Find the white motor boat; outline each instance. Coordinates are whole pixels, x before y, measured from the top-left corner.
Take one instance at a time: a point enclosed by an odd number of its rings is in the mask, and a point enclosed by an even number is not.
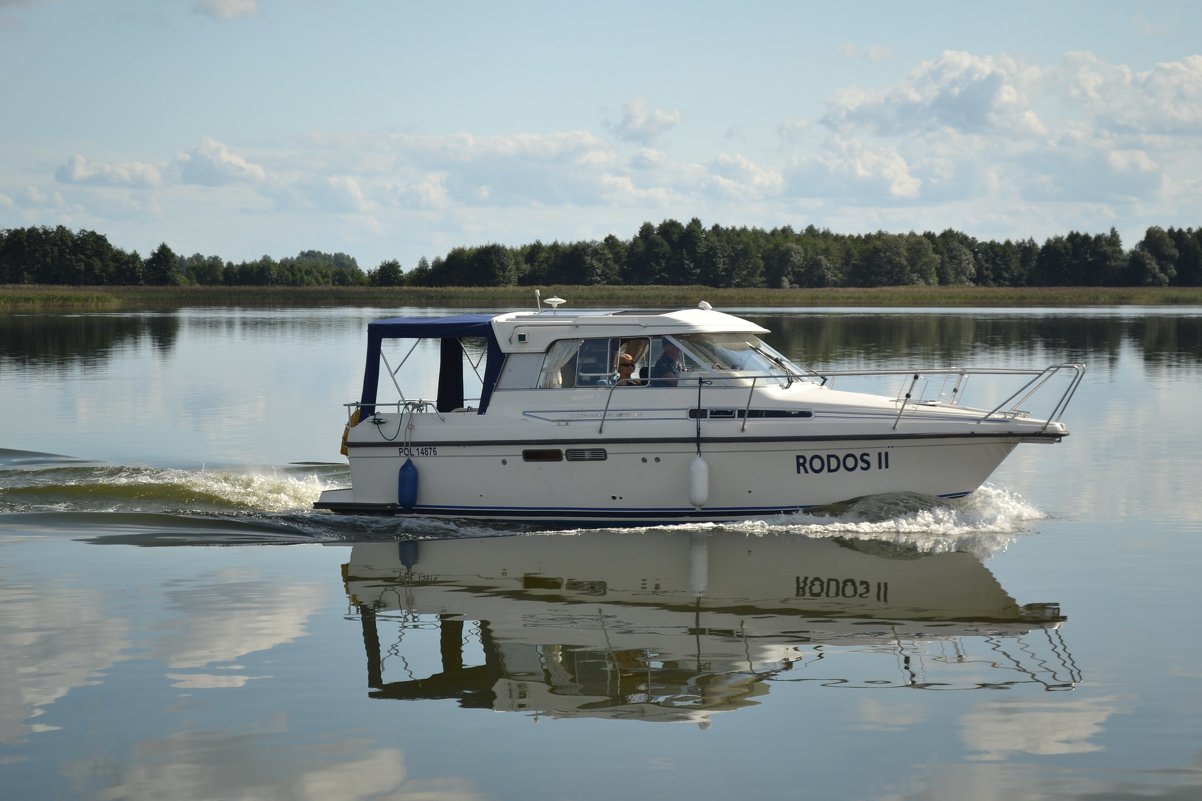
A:
[[[344,440],[352,487],[323,491],[315,507],[348,514],[381,514],[549,524],[638,525],[765,518],[885,493],[910,492],[946,499],[975,491],[1019,443],[1056,443],[1069,433],[1061,418],[1082,378],[1083,364],[1059,364],[1032,370],[972,368],[817,372],[797,365],[760,339],[767,329],[701,303],[698,308],[667,311],[567,312],[555,297],[537,311],[381,320],[370,323],[362,397],[350,405]],[[971,406],[964,402],[969,387],[983,386],[994,398]],[[853,391],[847,382],[876,380],[878,391]],[[395,400],[380,400],[381,383],[395,390]]]

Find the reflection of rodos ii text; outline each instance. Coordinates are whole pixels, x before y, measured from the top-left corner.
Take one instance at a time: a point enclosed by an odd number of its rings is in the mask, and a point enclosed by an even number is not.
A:
[[[873,582],[851,578],[842,578],[807,576],[797,576],[795,580],[795,597],[815,599],[871,599],[881,603],[888,603],[889,583],[881,581]]]

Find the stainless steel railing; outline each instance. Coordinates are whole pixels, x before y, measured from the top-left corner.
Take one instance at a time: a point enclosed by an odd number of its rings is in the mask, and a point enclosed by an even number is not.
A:
[[[834,387],[834,379],[848,377],[882,377],[894,375],[909,377],[908,387],[904,380],[897,397],[900,403],[895,428],[907,406],[944,404],[958,407],[969,378],[976,376],[1030,376],[1027,381],[996,405],[981,414],[981,421],[995,417],[1014,418],[1029,414],[1020,408],[1058,377],[1067,374],[1064,389],[1056,400],[1045,421],[1044,430],[1052,423],[1059,422],[1083,379],[1085,366],[1079,363],[1060,363],[1041,369],[981,368],[940,368],[916,371],[908,370],[857,370],[819,371],[816,375],[824,386]],[[919,381],[933,376],[942,376],[955,379],[948,398],[930,399],[923,396],[914,397]]]

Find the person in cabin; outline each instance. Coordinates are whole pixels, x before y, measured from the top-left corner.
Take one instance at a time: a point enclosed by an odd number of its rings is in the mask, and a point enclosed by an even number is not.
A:
[[[675,342],[665,337],[662,341],[662,352],[660,358],[656,361],[651,370],[651,383],[656,386],[676,386],[682,369],[680,349]]]
[[[618,375],[617,386],[641,386],[645,384],[645,380],[634,377],[634,360],[630,353],[622,353],[619,357],[616,367]]]

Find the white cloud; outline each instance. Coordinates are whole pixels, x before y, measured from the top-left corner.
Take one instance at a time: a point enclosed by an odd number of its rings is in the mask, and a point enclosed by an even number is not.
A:
[[[359,178],[347,175],[329,175],[303,179],[279,193],[277,198],[285,208],[290,206],[336,213],[353,213],[368,212],[374,204],[369,200]]]
[[[793,196],[838,198],[851,202],[885,203],[915,198],[919,193],[923,182],[913,175],[906,159],[895,148],[871,146],[856,139],[831,138],[822,153],[789,166],[784,171],[786,193]]]
[[[18,203],[21,207],[37,209],[61,209],[67,205],[66,200],[60,192],[46,190],[39,186],[31,185],[20,189],[17,194]]]
[[[251,653],[268,650],[304,635],[308,618],[324,603],[324,589],[317,585],[297,585],[283,589],[271,586],[252,573],[240,576],[230,572],[212,576],[208,582],[170,590],[167,594],[168,605],[183,610],[204,610],[181,613],[180,618],[157,642],[157,647],[168,666],[174,670],[202,668],[221,662],[228,662]]]
[[[126,658],[131,644],[131,622],[107,609],[100,591],[71,588],[52,581],[24,583],[8,578],[0,587],[0,600],[6,611],[0,619],[0,675],[7,677],[0,684],[0,744],[21,743],[31,733],[45,727],[36,720],[73,689],[95,683],[110,668]]]
[[[355,177],[343,175],[325,177],[324,181],[332,207],[339,208],[349,211],[366,211],[369,206],[359,182]]]
[[[1202,135],[1202,55],[1191,55],[1179,61],[1156,64],[1151,70],[1135,72],[1125,65],[1108,64],[1090,53],[1072,53],[1058,70],[1053,71],[1053,76],[1066,90],[1071,99],[1081,104],[1083,110],[1094,117],[1099,127],[1123,134],[1163,135],[1168,134]]]
[[[56,170],[54,176],[57,181],[69,184],[82,184],[102,186],[147,187],[158,186],[162,181],[159,169],[151,164],[140,162],[135,162],[120,164],[92,164],[84,156],[76,154]]]
[[[778,192],[784,185],[783,177],[779,171],[757,165],[740,154],[720,154],[710,165],[709,170],[712,186],[724,195],[735,197],[761,196]]]
[[[1012,759],[1019,754],[1051,756],[1097,752],[1104,748],[1094,740],[1102,733],[1109,718],[1121,709],[1119,699],[1111,696],[1057,701],[1032,700],[1028,701],[996,702],[982,705],[961,719],[961,736],[966,746],[975,752],[974,759],[988,761]]]
[[[817,151],[798,156],[786,172],[790,195],[840,199],[864,205],[903,202],[913,207],[956,201],[961,215],[971,207],[992,204],[995,223],[1008,215],[1013,236],[1029,217],[1048,214],[1041,204],[1054,203],[1068,230],[1076,216],[1098,218],[1103,229],[1117,218],[1154,215],[1157,208],[1179,208],[1195,187],[1200,166],[1196,137],[1202,130],[1202,56],[1193,56],[1139,73],[1087,53],[1074,53],[1050,67],[1028,65],[1009,57],[947,52],[916,67],[904,80],[878,90],[848,87],[835,95],[822,122],[833,134]],[[781,139],[788,150],[800,151],[804,138],[783,134]],[[1063,204],[1079,204],[1076,213]]]
[[[527,134],[499,138],[495,141],[483,143],[472,152],[471,169],[491,172],[491,165],[505,165],[505,169],[515,171],[512,177],[521,182],[521,172],[527,169],[561,171],[567,178],[578,178],[582,175],[590,175],[616,162],[616,156],[602,140],[586,132],[571,132],[563,135],[556,134],[531,136]]]
[[[258,14],[258,0],[195,0],[192,7],[194,12],[205,15],[218,20],[226,20],[252,16]]]
[[[881,89],[845,88],[832,97],[822,124],[845,134],[908,137],[939,130],[1029,141],[1052,139],[1069,129],[1092,135],[1102,131],[1117,135],[1202,134],[1202,55],[1194,55],[1138,73],[1126,65],[1109,63],[1089,52],[1070,52],[1062,63],[1046,67],[1028,64],[1007,56],[981,56],[949,50],[933,60],[922,62],[901,81]]]
[[[395,183],[389,187],[389,195],[396,200],[397,205],[411,208],[444,209],[450,205],[450,197],[445,185],[446,173],[429,173],[412,179]]]
[[[633,170],[642,171],[666,168],[670,163],[670,159],[665,152],[651,148],[641,148],[630,158],[629,165]]]
[[[334,169],[357,180],[365,201],[390,205],[390,199],[407,207],[444,207],[451,203],[505,205],[592,204],[600,197],[602,176],[619,167],[618,156],[602,138],[583,130],[541,134],[525,132],[495,136],[477,136],[463,132],[441,136],[400,133],[370,134],[319,133],[305,139],[311,149],[291,168],[299,174],[311,175],[314,169]],[[355,164],[349,163],[346,153],[354,153]]]
[[[387,155],[392,165],[392,176],[386,185],[394,190],[400,177],[403,197],[428,206],[456,202],[474,205],[548,205],[596,203],[601,191],[601,178],[619,165],[616,155],[604,140],[589,132],[571,131],[550,134],[518,133],[500,136],[482,137],[461,133],[443,136],[396,134],[383,137],[356,137],[356,147]],[[379,175],[370,181],[379,184]]]
[[[403,162],[443,166],[495,159],[533,159],[542,162],[570,163],[595,158],[598,153],[607,153],[610,149],[603,139],[588,131],[577,130],[544,134],[520,132],[505,135],[479,136],[464,132],[442,135],[398,133],[370,134],[316,132],[305,139],[310,145],[325,150],[353,149],[359,153],[386,154]]]
[[[610,130],[622,140],[634,143],[649,144],[667,131],[679,125],[682,119],[681,112],[649,108],[645,100],[641,98],[637,98],[625,104],[623,108],[623,117],[619,122],[610,126]]]
[[[393,748],[355,748],[362,743],[351,743],[345,754],[317,748],[280,749],[272,731],[232,734],[201,729],[141,742],[114,766],[104,797],[137,799],[170,798],[179,801],[198,801],[215,798],[312,800],[337,798],[343,801],[378,799],[437,801],[477,801],[486,797],[470,779],[455,777],[412,777],[407,769],[403,752]],[[73,765],[71,779],[83,784],[95,770],[88,760]]]
[[[248,676],[240,674],[206,674],[202,673],[190,674],[167,673],[166,678],[171,682],[173,687],[184,689],[220,689],[239,688],[245,686],[252,680],[271,678],[270,676]]]
[[[837,92],[822,122],[835,130],[863,130],[881,136],[902,136],[943,127],[965,132],[986,132],[1039,133],[1044,128],[1027,100],[1026,89],[1033,73],[1014,60],[1006,57],[979,57],[968,53],[947,51],[934,60],[920,63],[903,82],[878,92],[852,88]]]
[[[859,727],[868,730],[888,732],[902,732],[923,723],[927,717],[926,709],[921,703],[891,700],[888,704],[874,697],[865,697],[860,700],[856,707]]]
[[[670,199],[671,193],[663,187],[652,187],[640,185],[629,176],[621,175],[607,175],[601,177],[602,198],[611,204],[619,206],[633,204],[655,207],[661,207],[666,206]],[[634,232],[626,233],[613,232],[621,236],[629,236]]]
[[[813,129],[812,121],[794,118],[785,120],[778,125],[777,130],[778,137],[784,146],[796,145],[800,143],[805,135]]]
[[[222,143],[210,138],[204,138],[199,145],[177,156],[176,163],[182,183],[209,186],[219,186],[240,183],[264,183],[267,179],[267,173],[264,168],[233,152]]]

